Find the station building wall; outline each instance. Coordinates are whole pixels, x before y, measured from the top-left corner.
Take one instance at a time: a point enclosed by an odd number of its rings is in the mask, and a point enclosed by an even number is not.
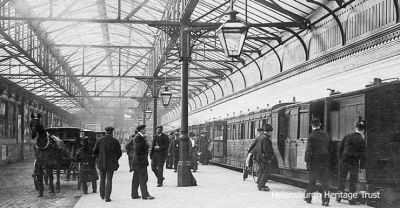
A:
[[[66,126],[68,119],[68,113],[56,107],[45,100],[36,96],[14,84],[0,77],[0,166],[8,164],[15,161],[34,159],[34,148],[35,141],[31,139],[29,125],[31,113],[37,114],[40,113],[42,118],[42,123],[45,127],[62,126]]]

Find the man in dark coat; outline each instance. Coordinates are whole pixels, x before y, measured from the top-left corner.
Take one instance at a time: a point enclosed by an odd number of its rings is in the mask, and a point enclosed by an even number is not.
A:
[[[212,158],[211,153],[208,148],[210,144],[210,142],[207,137],[206,134],[208,132],[204,131],[201,131],[200,136],[200,141],[199,139],[200,146],[199,144],[201,154],[200,157],[200,162],[204,165],[208,165],[209,161]]]
[[[100,138],[96,143],[93,152],[97,159],[98,163],[98,167],[100,171],[100,195],[103,200],[104,198],[107,203],[111,201],[110,197],[112,189],[112,182],[113,174],[119,167],[118,161],[122,154],[121,147],[117,139],[115,139],[112,135],[114,128],[112,127],[105,127],[106,135]]]
[[[173,158],[170,153],[169,149],[170,145],[174,139],[175,137],[174,132],[170,132],[168,136],[169,138],[169,142],[168,153],[166,159],[166,168],[169,169],[173,169]]]
[[[174,138],[171,142],[168,151],[169,153],[173,159],[173,164],[174,172],[177,172],[177,167],[179,159],[179,138],[180,136],[179,131],[177,131]]]
[[[88,189],[87,182],[91,182],[92,183],[92,187],[93,193],[97,193],[97,184],[98,176],[97,171],[95,165],[95,158],[93,154],[93,150],[89,147],[88,137],[86,135],[81,141],[82,148],[78,149],[78,151],[74,158],[74,160],[80,163],[80,177],[82,184],[82,189],[85,195],[86,194],[87,194]]]
[[[311,122],[312,132],[307,139],[307,143],[305,157],[305,161],[307,164],[307,169],[310,171],[309,176],[309,181],[307,186],[304,200],[308,203],[311,203],[312,198],[312,194],[314,191],[316,182],[318,177],[322,186],[322,206],[329,206],[329,174],[330,158],[329,147],[331,140],[328,134],[321,129],[321,123],[318,118],[314,118]]]
[[[250,147],[248,151],[251,152],[254,148],[255,150],[255,158],[257,162],[258,162],[260,167],[259,169],[259,173],[257,183],[258,190],[263,191],[270,191],[269,187],[265,185],[268,179],[270,172],[271,164],[274,157],[275,157],[274,154],[271,140],[269,139],[271,138],[273,129],[271,125],[267,124],[266,123],[263,129],[259,129],[257,130],[261,133],[259,135]]]
[[[164,163],[166,159],[167,154],[169,145],[169,139],[167,135],[162,132],[163,131],[163,127],[158,125],[156,129],[157,133],[154,137],[150,154],[151,162],[151,166],[152,170],[157,178],[157,187],[161,187],[163,184],[164,177],[163,176],[163,169]]]
[[[133,156],[132,161],[133,175],[132,182],[131,195],[132,199],[139,199],[140,197],[138,194],[138,189],[140,185],[142,195],[142,199],[148,200],[155,199],[148,193],[147,186],[148,177],[147,166],[149,165],[148,160],[148,152],[149,146],[146,140],[145,135],[146,129],[146,125],[139,125],[136,129],[138,133],[128,145],[133,145]]]
[[[366,144],[362,136],[365,130],[365,126],[364,122],[360,121],[356,125],[354,133],[349,134],[344,137],[339,147],[340,168],[339,177],[339,184],[338,191],[343,192],[345,188],[345,184],[346,178],[348,173],[350,173],[349,188],[349,192],[353,194],[356,193],[356,188],[358,180],[358,172],[359,168],[364,169],[365,162],[365,158]],[[355,198],[349,198],[349,204],[354,205],[357,203]],[[337,201],[341,201],[340,197],[337,197]]]
[[[133,135],[130,136],[129,139],[125,145],[125,148],[128,156],[129,166],[130,170],[128,171],[131,172],[133,171],[131,164],[132,165],[133,150],[133,146],[131,145],[127,145],[128,143],[133,144],[129,141],[132,141],[135,136],[138,132],[135,130]]]

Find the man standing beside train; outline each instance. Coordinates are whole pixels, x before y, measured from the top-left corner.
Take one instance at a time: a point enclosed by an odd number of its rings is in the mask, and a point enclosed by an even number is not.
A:
[[[322,186],[322,206],[329,206],[329,176],[330,158],[329,147],[331,140],[328,134],[321,129],[321,123],[318,118],[314,118],[311,122],[312,132],[307,139],[307,143],[305,157],[305,161],[307,164],[307,169],[310,173],[309,174],[309,181],[307,186],[304,200],[308,203],[311,203],[313,194],[318,177]]]
[[[122,154],[120,143],[112,135],[114,128],[112,127],[105,127],[106,135],[100,138],[96,143],[93,152],[97,159],[98,163],[98,167],[100,171],[100,195],[103,200],[104,198],[107,203],[111,201],[110,197],[112,189],[112,182],[113,174],[119,167],[118,161]]]
[[[271,139],[273,129],[271,125],[267,124],[265,124],[263,129],[257,129],[258,132],[260,132],[259,135],[250,147],[248,151],[251,152],[255,147],[255,158],[256,160],[259,164],[259,176],[257,182],[257,184],[258,190],[263,191],[269,191],[270,189],[269,187],[265,185],[268,179],[270,172],[271,164],[274,157],[274,154]]]
[[[163,169],[164,163],[166,159],[169,145],[169,139],[167,135],[162,132],[163,131],[163,127],[161,126],[157,126],[156,129],[157,133],[154,137],[150,154],[151,162],[151,168],[157,178],[157,187],[161,187],[163,184],[164,177],[163,176]]]
[[[344,137],[340,145],[339,150],[339,156],[340,160],[339,185],[338,189],[339,193],[343,192],[345,188],[345,184],[346,178],[348,173],[350,173],[349,186],[349,191],[351,194],[351,196],[355,196],[358,179],[358,172],[359,168],[364,169],[365,159],[366,144],[362,136],[365,131],[365,126],[364,122],[360,121],[356,123],[356,124],[354,133],[349,134]],[[349,205],[356,205],[357,203],[355,198],[349,198]],[[337,197],[336,201],[340,202],[341,198]]]

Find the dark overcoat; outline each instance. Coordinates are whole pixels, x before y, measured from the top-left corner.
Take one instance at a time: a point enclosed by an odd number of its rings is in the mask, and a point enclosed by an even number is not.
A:
[[[173,139],[170,144],[169,147],[169,149],[168,150],[170,155],[174,157],[179,156],[179,140],[177,139]]]
[[[328,134],[322,130],[320,129],[316,129],[312,131],[307,140],[307,143],[305,157],[305,162],[307,162],[309,166],[329,166],[330,164],[330,148],[331,140]]]
[[[84,147],[79,149],[78,150],[78,151],[74,158],[75,161],[80,162],[80,175],[83,182],[93,181],[94,180],[98,180],[98,174],[95,165],[95,158],[93,154],[93,150],[88,147]]]
[[[133,152],[132,165],[133,171],[138,170],[136,169],[146,167],[149,165],[148,160],[148,152],[149,146],[143,136],[139,134],[138,134],[133,138],[132,142],[133,148]]]
[[[361,168],[364,168],[365,160],[365,159],[366,144],[360,133],[354,132],[356,133],[352,133],[345,136],[340,144],[339,149],[339,156],[342,161],[350,164],[358,166],[360,160],[360,164]]]
[[[162,132],[159,136],[158,133],[154,138],[152,144],[151,152],[150,153],[150,157],[151,157],[156,154],[159,154],[159,158],[160,157],[165,160],[165,158],[166,158],[169,145],[169,139],[167,135],[163,133]],[[156,150],[154,147],[157,145],[160,148]]]
[[[121,147],[117,139],[114,138],[110,135],[105,135],[97,140],[93,151],[95,156],[96,156],[98,164],[98,168],[101,170],[108,170],[115,171],[117,170],[119,166],[118,161],[119,159],[122,155]]]
[[[272,162],[275,156],[271,140],[267,137],[267,135],[263,133],[259,136],[256,139],[250,147],[249,150],[249,152],[255,149],[256,162],[257,161],[265,164],[269,161],[271,161]]]

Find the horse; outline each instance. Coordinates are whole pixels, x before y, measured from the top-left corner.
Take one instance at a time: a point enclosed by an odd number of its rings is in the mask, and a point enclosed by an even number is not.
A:
[[[51,196],[55,196],[53,181],[53,170],[56,170],[57,177],[56,188],[57,193],[61,192],[60,191],[60,169],[59,164],[64,164],[66,159],[61,156],[65,156],[65,152],[63,152],[63,147],[65,150],[65,144],[59,139],[53,136],[46,132],[43,126],[40,121],[41,116],[39,113],[36,118],[33,113],[31,116],[30,126],[32,139],[36,139],[36,145],[34,146],[36,159],[35,162],[35,172],[37,175],[37,188],[39,192],[38,197],[42,197],[44,188],[43,183],[43,178],[45,174],[49,180],[49,188]]]

